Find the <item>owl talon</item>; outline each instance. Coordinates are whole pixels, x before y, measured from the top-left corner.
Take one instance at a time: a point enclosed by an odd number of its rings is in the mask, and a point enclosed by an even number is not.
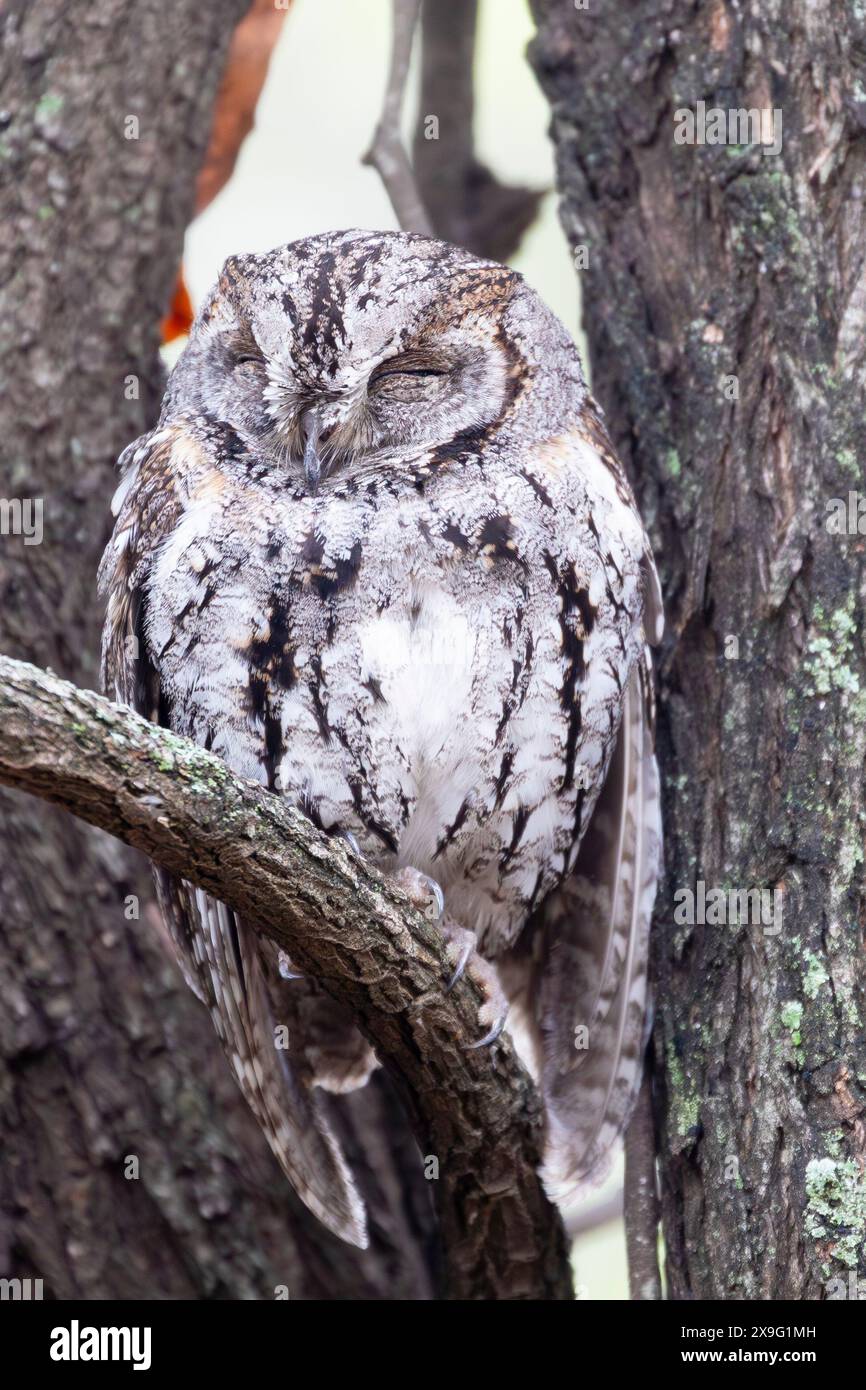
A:
[[[358,858],[363,858],[362,853],[357,839],[353,832],[347,830],[343,830],[339,833],[346,843],[349,849],[354,856]]]
[[[435,901],[437,912],[436,920],[440,921],[444,915],[445,907],[445,902],[444,893],[440,885],[431,877],[427,875],[422,875]]]
[[[492,1045],[503,1031],[508,1015],[508,1004],[495,966],[477,953],[477,939],[474,932],[446,918],[441,929],[446,942],[446,952],[450,961],[456,961],[453,973],[445,988],[445,995],[451,992],[460,979],[465,976],[473,981],[486,999],[479,1012],[479,1022],[483,1028],[493,1020],[492,1025],[479,1041],[467,1045],[470,1051]]]
[[[475,943],[474,938],[464,946],[455,969],[445,989],[446,994],[450,993],[454,987],[462,977],[475,948]]]
[[[481,1039],[467,1046],[467,1050],[475,1050],[492,1045],[500,1036],[505,1026],[508,1015],[508,1009],[506,1008],[499,1017],[485,1036]]]
[[[428,909],[432,897],[436,910],[433,919],[437,923],[441,921],[445,910],[445,900],[442,888],[431,876],[411,867],[406,867],[396,873],[395,880],[407,895],[416,909],[426,916],[430,916]]]

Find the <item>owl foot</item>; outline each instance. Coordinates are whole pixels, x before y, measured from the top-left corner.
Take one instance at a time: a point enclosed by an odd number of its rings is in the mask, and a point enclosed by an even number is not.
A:
[[[418,870],[411,867],[405,867],[394,874],[394,879],[407,895],[415,908],[424,916],[438,923],[444,915],[445,903],[443,890],[435,880]]]
[[[488,1031],[480,1040],[468,1045],[468,1050],[474,1050],[490,1046],[498,1039],[505,1027],[508,1015],[508,1004],[504,1003],[501,1013]]]
[[[468,1045],[470,1051],[492,1045],[503,1031],[508,1015],[508,1003],[500,984],[497,969],[476,952],[477,941],[475,933],[446,918],[441,928],[446,941],[446,953],[455,966],[454,971],[444,992],[449,994],[459,980],[465,975],[473,981],[485,997],[485,1002],[479,1011],[479,1021],[487,1030],[481,1039]]]
[[[445,916],[445,899],[441,886],[431,877],[412,867],[405,867],[393,875],[416,909],[439,925],[446,944],[446,955],[454,970],[444,992],[449,993],[464,975],[475,983],[485,1000],[479,1012],[479,1021],[486,1031],[480,1040],[469,1045],[470,1050],[492,1045],[500,1035],[505,1025],[508,1013],[508,1004],[495,968],[476,952],[476,938],[474,932],[457,924],[454,920]]]

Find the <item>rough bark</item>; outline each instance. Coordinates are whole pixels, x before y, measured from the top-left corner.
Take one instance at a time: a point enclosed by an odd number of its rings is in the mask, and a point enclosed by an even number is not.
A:
[[[405,894],[341,843],[327,838],[300,812],[254,783],[235,777],[218,757],[125,709],[34,667],[0,656],[0,782],[38,795],[118,837],[179,878],[206,890],[283,948],[301,972],[317,979],[352,1015],[396,1080],[411,1112],[422,1154],[438,1159],[437,1197],[449,1295],[460,1299],[571,1298],[568,1252],[558,1211],[545,1197],[540,1177],[541,1101],[505,1034],[491,1047],[480,1050],[478,1012],[485,999],[467,975],[447,992],[451,972],[441,932],[411,906]]]
[[[862,58],[866,41],[863,6],[768,0],[573,5],[570,0],[532,0],[539,28],[531,59],[551,103],[565,228],[572,245],[589,247],[583,297],[594,383],[622,455],[631,467],[660,561],[667,601],[668,637],[659,665],[661,751],[665,781],[667,882],[658,902],[655,942],[657,1113],[669,1294],[675,1298],[820,1298],[851,1273],[863,1275],[866,1219],[863,778],[866,749],[866,660],[863,634],[864,546],[862,535],[830,533],[827,501],[863,489],[866,304]],[[778,158],[751,147],[674,144],[674,112],[700,100],[709,107],[781,109],[784,145]],[[780,889],[782,910],[771,925],[677,925],[673,895],[702,881],[709,887]]]
[[[147,918],[149,887],[142,861],[103,835],[29,798],[4,793],[0,802],[0,1132],[0,1277],[43,1277],[46,1298],[271,1297],[281,1284],[295,1297],[427,1297],[432,1289],[424,1184],[406,1132],[393,1124],[393,1098],[381,1084],[363,1100],[338,1108],[337,1123],[360,1162],[374,1214],[372,1251],[361,1257],[301,1214],[223,1065],[208,1017],[184,987]],[[114,460],[124,445],[154,422],[162,389],[157,330],[170,295],[228,42],[247,0],[95,1],[70,5],[7,0],[0,18],[0,289],[0,498],[44,500],[44,538],[38,546],[6,531],[0,537],[0,648],[88,685],[96,682],[100,611],[94,575],[108,531]],[[140,895],[142,920],[128,920],[127,898]],[[127,1155],[139,1158],[139,1180],[125,1178]],[[396,1139],[383,1141],[378,1128],[386,1114]]]

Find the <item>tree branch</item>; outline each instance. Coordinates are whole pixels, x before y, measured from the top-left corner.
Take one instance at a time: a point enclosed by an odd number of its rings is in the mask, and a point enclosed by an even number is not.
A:
[[[429,213],[435,235],[463,247],[477,255],[504,262],[513,255],[536,216],[544,190],[502,184],[475,155],[473,132],[474,102],[474,65],[478,0],[423,0],[421,16],[421,66],[420,99],[413,143],[413,167],[418,195]],[[427,127],[431,117],[436,117],[435,133]]]
[[[362,162],[374,167],[380,175],[402,230],[432,236],[433,228],[418,191],[411,163],[402,142],[400,131],[400,121],[408,75],[413,41],[419,13],[420,0],[393,0],[393,35],[391,59],[382,112],[370,147]]]
[[[648,1049],[645,1058],[643,1078],[636,1105],[626,1133],[625,1144],[625,1167],[624,1210],[630,1293],[631,1300],[647,1301],[660,1300],[662,1295],[658,1258],[658,1238],[659,1206],[656,1187],[655,1156],[656,1151],[652,1105],[652,1070],[651,1053]]]
[[[537,1179],[542,1113],[538,1096],[505,1037],[490,1049],[473,1051],[480,1000],[473,982],[463,979],[448,996],[442,987],[450,972],[439,933],[385,877],[320,832],[287,802],[232,774],[219,758],[130,711],[25,663],[0,656],[0,781],[63,807],[142,851],[167,870],[213,894],[288,952],[293,960],[349,1009],[395,1079],[405,1101],[423,1154],[439,1159],[436,1187],[449,1297],[495,1299],[572,1297],[563,1225]]]
[[[440,237],[484,257],[505,261],[512,255],[536,215],[544,190],[504,185],[475,157],[472,130],[474,105],[473,72],[477,11],[475,0],[393,0],[393,34],[391,59],[381,115],[370,147],[362,161],[378,170],[402,230]],[[414,37],[420,11],[422,22],[420,103],[415,128],[412,159],[403,145],[400,126]],[[428,130],[428,121],[435,116],[435,131]]]

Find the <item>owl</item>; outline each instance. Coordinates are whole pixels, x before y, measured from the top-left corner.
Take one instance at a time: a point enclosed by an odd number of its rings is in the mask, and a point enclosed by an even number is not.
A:
[[[648,934],[662,847],[648,645],[662,635],[660,588],[646,533],[568,332],[517,272],[424,236],[356,230],[315,236],[271,251],[229,258],[200,312],[167,387],[158,426],[125,449],[100,581],[107,602],[103,662],[108,693],[221,757],[231,769],[290,802],[402,885],[439,922],[454,980],[466,971],[478,980],[485,1000],[474,1045],[493,1048],[504,1024],[541,1088],[546,1116],[543,1180],[556,1201],[600,1172],[631,1111],[646,1036]],[[364,1085],[377,1063],[369,1045],[325,992],[218,900],[156,869],[157,897],[187,982],[207,1006],[236,1079],[294,1189],[322,1223],[360,1247],[367,1241],[364,1204],[328,1119],[324,1094]]]

